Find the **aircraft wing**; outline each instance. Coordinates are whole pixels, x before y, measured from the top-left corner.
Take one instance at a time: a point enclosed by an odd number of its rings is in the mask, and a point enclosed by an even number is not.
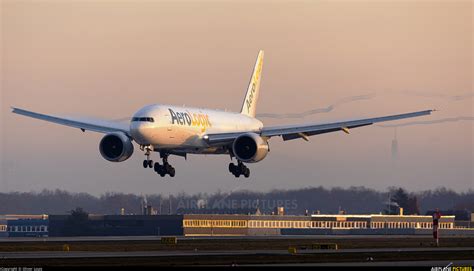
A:
[[[426,110],[417,112],[394,115],[381,117],[344,121],[332,123],[314,124],[302,125],[286,126],[262,127],[261,136],[265,137],[282,136],[284,140],[289,140],[299,138],[308,139],[305,137],[326,133],[338,131],[344,131],[348,133],[350,129],[370,125],[374,123],[397,120],[427,115],[431,114],[432,110]]]
[[[349,129],[371,125],[374,123],[397,120],[422,116],[431,114],[432,110],[423,111],[372,118],[360,119],[329,123],[304,124],[300,125],[276,126],[263,127],[260,131],[254,132],[268,138],[275,136],[282,136],[283,140],[290,140],[300,138],[307,140],[309,136],[338,131],[343,131],[349,134]],[[223,144],[232,142],[237,137],[245,132],[233,133],[211,134],[203,136],[210,145],[217,144]]]
[[[72,127],[81,129],[83,131],[87,130],[102,133],[118,132],[122,132],[129,136],[130,136],[129,125],[125,123],[103,120],[98,119],[82,118],[62,117],[43,114],[12,107],[12,112],[21,115],[42,120],[58,124]]]

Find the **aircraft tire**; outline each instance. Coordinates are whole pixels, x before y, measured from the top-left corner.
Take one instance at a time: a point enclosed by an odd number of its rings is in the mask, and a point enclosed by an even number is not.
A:
[[[154,171],[158,173],[159,173],[159,172],[161,165],[157,162],[155,163],[154,164]]]
[[[243,173],[245,177],[245,178],[249,178],[250,174],[250,170],[247,168],[245,168]]]
[[[171,176],[169,177],[174,177],[175,175],[175,170],[172,166],[168,171],[168,174]]]

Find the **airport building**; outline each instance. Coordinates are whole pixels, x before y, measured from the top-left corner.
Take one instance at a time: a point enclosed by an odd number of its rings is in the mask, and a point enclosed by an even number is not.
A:
[[[6,237],[8,236],[7,229],[7,222],[5,218],[3,217],[5,216],[0,216],[0,237]]]
[[[351,215],[341,214],[335,215],[317,214],[309,216],[273,215],[206,215],[197,214],[193,215],[184,215],[183,221],[184,235],[189,236],[226,235],[288,235],[341,234],[413,234],[431,233],[432,228],[432,216],[410,215],[383,215],[379,214],[367,215]],[[443,216],[440,221],[440,229],[454,229],[454,216]]]
[[[280,229],[285,228],[295,228],[308,226],[311,222],[311,217],[307,216],[277,215],[233,215],[213,214],[209,215],[203,214],[189,214],[183,216],[183,223],[184,235],[188,236],[229,235],[281,235]]]
[[[160,236],[248,236],[293,235],[353,235],[373,235],[432,235],[432,216],[426,215],[392,215],[374,214],[366,215],[342,214],[285,215],[282,209],[274,215],[256,214],[195,214],[173,215],[154,215],[149,212],[143,215],[96,215],[90,214],[78,221],[70,215],[8,216],[0,216],[0,234],[16,237],[23,236],[140,236],[151,235]],[[474,235],[474,228],[455,225],[455,216],[441,216],[439,227],[442,235]]]
[[[87,219],[83,221],[76,221],[69,215],[49,215],[49,236],[131,236],[160,235],[183,235],[183,230],[182,223],[183,219],[182,215],[89,215]]]
[[[48,236],[48,215],[5,215],[0,217],[0,236],[17,237],[41,237]]]

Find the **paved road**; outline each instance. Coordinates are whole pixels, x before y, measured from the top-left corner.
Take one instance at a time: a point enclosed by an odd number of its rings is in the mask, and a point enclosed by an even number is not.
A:
[[[58,251],[19,252],[0,252],[0,259],[24,259],[47,258],[106,258],[139,257],[158,257],[181,256],[199,256],[252,255],[286,255],[290,253],[286,250],[225,250],[221,251],[142,251],[120,252],[103,252],[81,251],[72,251],[68,252]],[[470,251],[474,253],[474,247],[458,248],[384,248],[362,249],[319,250],[299,250],[298,254],[323,254],[331,253],[340,254],[363,253],[370,253],[391,252],[395,253],[400,252],[453,252]]]
[[[196,240],[200,239],[205,240],[220,239],[229,240],[238,239],[255,240],[278,239],[306,239],[368,239],[384,238],[387,239],[398,239],[402,238],[411,239],[423,239],[432,240],[432,235],[285,235],[283,236],[200,236],[196,237],[184,236],[177,236],[178,240]],[[91,236],[89,237],[0,237],[0,243],[3,242],[60,242],[89,241],[151,241],[155,240],[158,241],[162,238],[159,236]],[[470,238],[465,236],[449,236],[448,238]]]

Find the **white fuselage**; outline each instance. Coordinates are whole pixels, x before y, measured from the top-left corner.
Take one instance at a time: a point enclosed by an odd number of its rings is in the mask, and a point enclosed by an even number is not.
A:
[[[156,150],[163,150],[172,149],[176,152],[203,153],[213,153],[218,154],[227,152],[227,148],[214,147],[210,147],[203,138],[204,134],[223,133],[229,133],[247,131],[259,131],[263,126],[262,122],[252,117],[237,113],[214,110],[182,107],[167,105],[150,105],[142,108],[135,113],[130,124],[130,131],[133,138],[139,145],[151,145]]]

